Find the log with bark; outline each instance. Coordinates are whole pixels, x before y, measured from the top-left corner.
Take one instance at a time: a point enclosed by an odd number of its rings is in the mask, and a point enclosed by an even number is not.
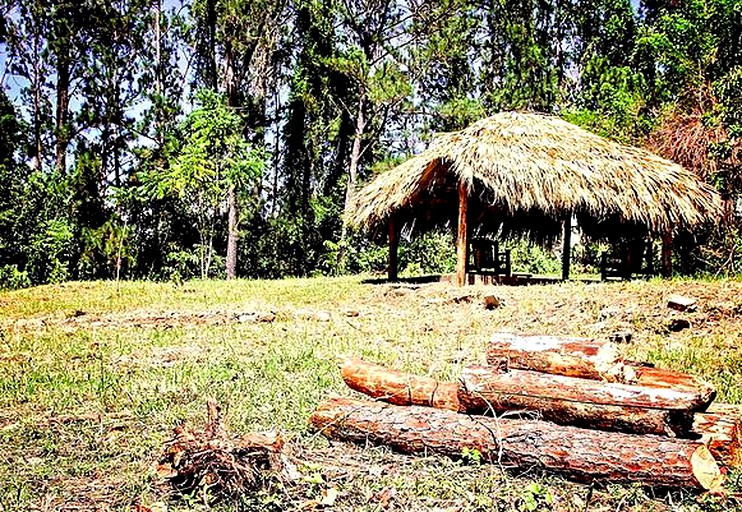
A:
[[[637,385],[686,391],[697,394],[701,402],[711,403],[716,395],[715,390],[701,379],[695,376],[685,373],[655,368],[650,365],[625,360],[620,356],[618,346],[610,341],[601,341],[584,338],[574,338],[547,336],[527,336],[496,332],[487,347],[487,364],[499,364],[504,358],[509,368],[529,370],[545,373]]]
[[[714,457],[722,466],[733,467],[739,467],[742,460],[742,451],[740,447],[742,442],[742,434],[739,421],[722,414],[710,413],[700,413],[695,415],[691,434],[696,434],[700,436],[699,440],[707,446]]]
[[[488,344],[486,357],[488,364],[496,364],[505,359],[509,368],[532,370],[547,373],[590,379],[622,382],[632,377],[624,375],[626,366],[615,344],[608,342],[599,342],[591,339],[534,335],[519,335],[507,333],[495,333]]]
[[[503,371],[498,368],[473,365],[462,370],[459,400],[469,411],[486,409],[492,404],[505,401],[517,396],[521,401],[530,397],[542,399],[546,398],[581,403],[693,412],[706,409],[711,401],[709,397],[690,390],[650,387],[600,381],[522,370],[511,370]]]
[[[372,397],[397,405],[418,405],[459,411],[460,407],[457,395],[458,389],[458,384],[453,382],[442,382],[429,377],[422,377],[404,373],[358,359],[346,359],[340,364],[343,379],[350,388]]]
[[[403,407],[373,402],[337,398],[321,404],[310,420],[313,427],[331,439],[384,445],[404,453],[438,454],[458,458],[467,450],[476,450],[484,461],[498,463],[504,466],[522,468],[541,467],[579,481],[641,482],[648,485],[718,489],[724,480],[718,466],[705,444],[697,441],[596,431],[538,421],[467,416],[450,411],[414,406]]]
[[[496,402],[490,402],[484,399],[477,393],[470,393],[463,391],[465,398],[461,399],[462,407],[472,414],[500,415],[506,412],[509,417],[522,412],[525,417],[533,417],[563,425],[571,425],[600,430],[642,434],[652,434],[673,437],[687,437],[693,422],[693,414],[689,412],[615,405],[605,405],[548,398],[516,395],[501,395]]]
[[[345,359],[341,365],[343,378],[349,387],[374,398],[397,405],[420,405],[476,414],[491,412],[517,414],[527,417],[545,419],[559,424],[584,426],[597,429],[673,436],[686,434],[692,425],[692,415],[681,411],[591,404],[548,398],[512,395],[503,400],[489,404],[476,395],[466,396],[463,404],[456,394],[466,392],[459,390],[459,383],[440,381],[427,377],[418,377],[357,359]],[[500,366],[497,371],[505,371]]]
[[[670,389],[688,392],[695,394],[699,397],[700,401],[711,404],[716,397],[716,390],[702,379],[694,375],[682,372],[657,368],[652,366],[642,365],[638,363],[631,363],[635,371],[636,375],[635,379],[632,383],[639,386]]]
[[[623,388],[613,389],[617,386],[630,387],[625,385],[602,383],[598,381],[551,375],[519,370],[511,370],[507,372],[497,372],[488,367],[468,367],[463,370],[459,394],[460,406],[468,412],[476,414],[496,414],[517,411],[535,411],[541,419],[564,425],[571,425],[602,430],[644,434],[666,435],[671,437],[687,435],[693,422],[693,412],[684,410],[650,407],[658,403],[666,406],[668,402],[658,402],[650,400],[654,395],[650,393],[645,395],[642,402],[635,399],[642,396],[632,389],[634,399],[627,402],[621,400],[632,398]],[[607,390],[615,391],[612,395]]]
[[[719,403],[713,403],[706,412],[695,414],[693,426],[690,434],[700,436],[700,440],[706,444],[713,455],[723,465],[729,467],[742,467],[742,406],[738,405]]]

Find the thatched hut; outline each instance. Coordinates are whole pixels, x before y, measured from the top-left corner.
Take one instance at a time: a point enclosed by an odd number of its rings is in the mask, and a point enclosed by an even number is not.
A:
[[[388,232],[390,245],[389,278],[396,278],[396,249],[400,228],[405,225],[421,230],[455,222],[458,228],[457,245],[457,278],[460,286],[465,279],[469,232],[527,232],[542,238],[557,235],[574,215],[584,229],[594,234],[607,228],[638,229],[664,237],[665,243],[674,230],[691,228],[718,215],[720,205],[718,194],[690,171],[645,150],[616,143],[555,117],[541,114],[506,112],[479,121],[460,131],[438,135],[429,149],[389,171],[379,175],[354,195],[345,220],[349,225],[376,233]],[[569,273],[569,228],[565,228],[564,279]]]

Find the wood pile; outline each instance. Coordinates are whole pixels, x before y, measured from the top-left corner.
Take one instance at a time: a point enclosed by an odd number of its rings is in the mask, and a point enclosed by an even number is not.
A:
[[[624,360],[613,342],[576,338],[496,334],[487,347],[487,365],[465,366],[457,382],[443,382],[431,378],[406,374],[357,359],[346,359],[340,364],[343,379],[349,387],[377,400],[331,399],[320,405],[310,419],[312,426],[330,439],[385,445],[404,453],[440,454],[460,459],[465,453],[476,453],[484,461],[520,468],[541,467],[579,481],[641,482],[647,485],[720,490],[728,468],[739,466],[742,461],[742,406],[712,403],[716,394],[712,387],[693,375],[655,368],[647,364]]]

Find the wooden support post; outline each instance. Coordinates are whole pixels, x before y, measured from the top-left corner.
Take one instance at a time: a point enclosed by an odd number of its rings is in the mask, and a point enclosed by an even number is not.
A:
[[[568,213],[564,221],[563,247],[562,260],[562,280],[568,280],[570,271],[571,243],[571,213]]]
[[[668,278],[672,276],[672,232],[668,230],[668,231],[663,234],[662,239],[662,272],[663,276]]]
[[[601,265],[600,263],[601,271],[601,281],[607,281],[608,275],[608,253],[604,251],[604,252],[601,253]]]
[[[388,260],[388,280],[391,282],[396,281],[398,277],[398,245],[399,241],[398,238],[399,234],[395,220],[394,215],[389,217],[388,230],[389,251]]]
[[[464,286],[466,279],[466,271],[468,255],[468,245],[467,206],[467,188],[465,183],[462,179],[459,183],[458,193],[459,199],[458,230],[457,235],[457,278],[456,282],[459,287]]]
[[[633,244],[630,242],[627,247],[626,252],[626,256],[624,264],[623,274],[622,278],[625,280],[630,280],[632,275],[632,270],[634,263],[634,257]]]

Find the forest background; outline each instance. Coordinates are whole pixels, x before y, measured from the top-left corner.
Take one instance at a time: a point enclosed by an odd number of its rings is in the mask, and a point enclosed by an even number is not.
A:
[[[435,132],[460,129],[475,120],[507,109],[552,113],[615,140],[647,147],[692,169],[719,190],[726,202],[725,215],[701,232],[678,241],[676,269],[682,272],[740,273],[741,265],[740,197],[742,183],[742,0],[439,0],[120,0],[106,1],[0,0],[0,287],[14,288],[73,279],[186,279],[194,277],[279,277],[383,270],[386,249],[342,228],[342,213],[353,191],[373,176],[426,147]],[[446,271],[452,265],[451,233],[441,232],[415,238],[401,249],[400,264],[409,274]],[[548,257],[528,247],[526,261],[547,264]]]

